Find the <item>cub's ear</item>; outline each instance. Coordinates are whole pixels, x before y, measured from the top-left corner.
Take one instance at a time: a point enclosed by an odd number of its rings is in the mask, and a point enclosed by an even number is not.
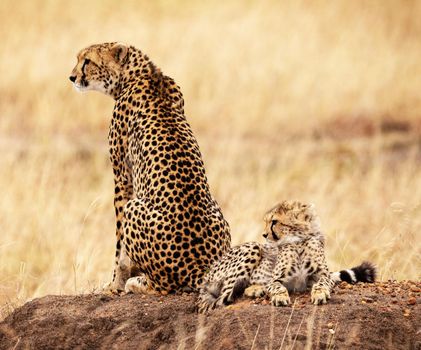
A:
[[[128,46],[122,43],[117,43],[113,45],[111,49],[111,54],[116,63],[122,64],[126,59],[128,55]]]
[[[314,211],[315,209],[315,204],[311,203],[309,203],[308,206],[309,209]]]

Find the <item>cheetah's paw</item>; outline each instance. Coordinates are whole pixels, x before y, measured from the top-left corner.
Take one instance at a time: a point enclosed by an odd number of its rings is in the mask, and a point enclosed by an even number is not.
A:
[[[253,298],[254,297],[261,297],[265,295],[265,290],[264,286],[260,285],[251,285],[245,289],[244,294],[245,296]]]
[[[290,304],[290,300],[289,295],[287,290],[286,290],[282,292],[274,295],[272,296],[271,301],[272,305],[277,306],[285,306],[289,304]]]
[[[196,306],[198,313],[205,314],[214,309],[216,306],[215,302],[208,300],[208,298],[202,296],[197,300],[196,305]]]
[[[328,288],[324,287],[315,287],[317,288],[313,288],[311,292],[311,302],[316,305],[322,304],[326,304],[328,299],[330,299],[330,292]]]

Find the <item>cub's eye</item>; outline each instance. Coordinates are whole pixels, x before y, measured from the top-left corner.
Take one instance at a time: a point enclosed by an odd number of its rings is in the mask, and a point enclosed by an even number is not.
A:
[[[293,229],[295,228],[293,226],[282,223],[281,222],[281,226],[284,228]]]

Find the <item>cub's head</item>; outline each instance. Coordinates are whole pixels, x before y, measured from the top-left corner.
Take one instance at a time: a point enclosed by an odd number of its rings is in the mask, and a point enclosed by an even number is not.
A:
[[[69,78],[77,90],[82,91],[94,90],[99,91],[108,95],[115,96],[122,73],[124,65],[128,58],[129,47],[120,43],[104,43],[90,46],[80,51],[77,56],[77,63],[72,72]]]
[[[284,244],[297,242],[310,237],[321,237],[319,219],[315,212],[313,204],[306,204],[296,201],[283,201],[266,213],[264,217],[265,227],[263,235],[269,242],[273,242],[279,244]]]

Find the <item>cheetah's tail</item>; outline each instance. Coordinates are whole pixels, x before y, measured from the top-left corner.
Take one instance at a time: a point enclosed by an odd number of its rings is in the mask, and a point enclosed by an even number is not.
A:
[[[353,284],[359,282],[373,283],[375,281],[377,272],[376,267],[370,262],[365,261],[361,264],[357,266],[350,269],[344,270],[337,272],[333,272],[331,275],[332,280],[336,283],[343,281]]]

